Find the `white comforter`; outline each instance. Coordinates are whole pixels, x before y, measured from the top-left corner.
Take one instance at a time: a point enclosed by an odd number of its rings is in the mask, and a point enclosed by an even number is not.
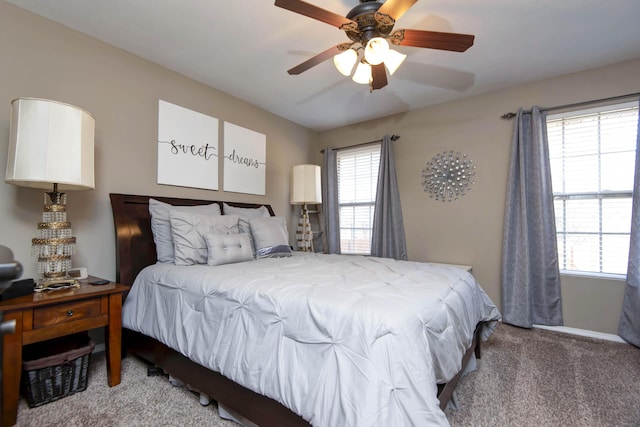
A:
[[[179,266],[163,264],[151,265],[140,273],[123,306],[123,327],[149,335],[184,354],[197,363],[219,372],[241,385],[277,400],[315,426],[410,426],[449,425],[436,396],[436,384],[451,379],[460,369],[461,358],[471,342],[476,324],[483,320],[497,320],[500,316],[495,306],[470,273],[457,268],[371,257],[295,253],[294,257],[264,259],[220,266]],[[493,331],[491,327],[485,330],[485,338]]]

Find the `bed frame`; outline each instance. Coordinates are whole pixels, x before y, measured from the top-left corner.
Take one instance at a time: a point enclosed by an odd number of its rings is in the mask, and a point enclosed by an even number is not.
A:
[[[154,339],[139,333],[123,329],[123,349],[155,365],[192,388],[207,395],[243,417],[262,427],[279,426],[297,427],[310,425],[307,421],[278,402],[248,389],[207,368],[192,361],[183,355]],[[120,283],[132,285],[136,276],[144,267],[156,263],[156,253],[153,238],[148,204],[151,197],[157,200],[177,206],[191,206],[215,203],[219,204],[222,211],[222,202],[190,199],[117,194],[110,194],[116,234],[116,280]],[[452,397],[453,391],[473,353],[480,358],[480,342],[479,335],[483,324],[478,324],[473,341],[463,358],[461,371],[448,383],[438,385],[438,395],[440,402],[440,408],[444,409]],[[232,206],[248,208],[257,208],[264,205],[234,202],[224,202]],[[272,216],[273,210],[270,205],[265,205]]]

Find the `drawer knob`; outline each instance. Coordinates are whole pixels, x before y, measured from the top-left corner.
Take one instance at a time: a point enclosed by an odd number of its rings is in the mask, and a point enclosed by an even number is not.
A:
[[[67,312],[67,316],[69,317],[73,316],[74,313],[73,310],[68,310]]]

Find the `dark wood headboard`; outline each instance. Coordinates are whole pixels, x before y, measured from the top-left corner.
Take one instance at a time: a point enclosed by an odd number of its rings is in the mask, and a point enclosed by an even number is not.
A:
[[[273,217],[274,213],[270,205],[190,199],[120,194],[110,193],[116,236],[116,279],[119,283],[131,285],[140,271],[146,266],[156,263],[157,256],[151,228],[151,220],[149,210],[149,199],[152,198],[176,206],[191,206],[215,203],[219,204],[222,213],[223,203],[236,207],[251,208],[258,208],[264,205]]]

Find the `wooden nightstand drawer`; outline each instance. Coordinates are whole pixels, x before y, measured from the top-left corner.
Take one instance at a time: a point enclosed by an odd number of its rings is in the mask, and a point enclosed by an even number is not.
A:
[[[95,298],[82,301],[61,304],[33,309],[33,328],[36,329],[77,321],[83,319],[100,316],[101,312],[101,302],[100,298]]]

